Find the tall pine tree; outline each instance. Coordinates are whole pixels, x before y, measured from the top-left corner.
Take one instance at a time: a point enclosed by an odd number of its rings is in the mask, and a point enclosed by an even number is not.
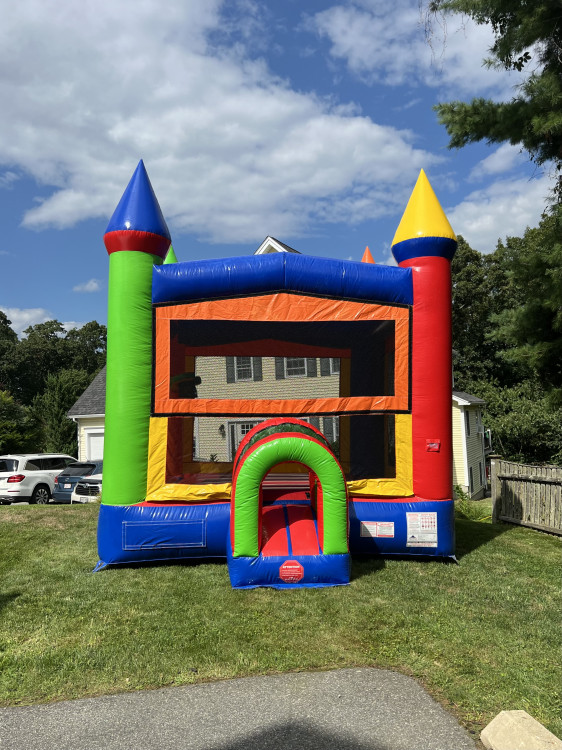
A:
[[[496,40],[490,50],[490,58],[484,61],[487,66],[523,72],[526,76],[511,101],[501,102],[478,98],[468,102],[454,101],[436,105],[439,120],[446,128],[450,137],[449,148],[460,148],[471,142],[484,140],[490,143],[508,142],[522,147],[537,165],[553,164],[557,174],[556,191],[557,203],[562,200],[562,8],[560,0],[429,0],[429,14],[459,13],[470,17],[478,24],[490,24]]]

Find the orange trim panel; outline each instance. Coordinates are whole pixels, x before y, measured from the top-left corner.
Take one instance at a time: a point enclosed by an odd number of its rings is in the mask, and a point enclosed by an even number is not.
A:
[[[154,416],[177,415],[278,415],[368,412],[407,412],[409,408],[409,343],[410,309],[406,307],[321,298],[284,293],[155,307],[155,359]],[[257,399],[253,400],[213,399],[190,399],[170,398],[170,320],[304,321],[308,322],[389,320],[395,321],[395,396],[365,396],[313,399]]]

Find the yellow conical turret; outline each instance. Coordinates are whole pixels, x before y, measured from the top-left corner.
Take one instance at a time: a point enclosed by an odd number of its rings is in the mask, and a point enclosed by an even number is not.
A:
[[[438,200],[424,171],[421,171],[392,242],[392,251],[398,262],[408,259],[425,256],[438,256],[452,259],[456,246],[456,236]]]

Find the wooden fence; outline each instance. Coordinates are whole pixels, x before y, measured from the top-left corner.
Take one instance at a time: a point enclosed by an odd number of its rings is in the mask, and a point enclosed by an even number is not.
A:
[[[504,460],[497,456],[491,456],[491,467],[492,522],[503,521],[522,525],[562,536],[562,467],[545,467],[520,464]]]

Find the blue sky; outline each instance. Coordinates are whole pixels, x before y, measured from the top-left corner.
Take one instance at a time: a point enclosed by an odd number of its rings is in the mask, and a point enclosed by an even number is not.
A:
[[[492,252],[499,237],[516,236],[539,222],[550,186],[548,175],[534,168],[517,147],[476,144],[456,152],[447,149],[448,136],[431,109],[436,102],[480,96],[509,100],[519,75],[486,69],[481,63],[492,40],[490,30],[450,16],[445,29],[437,26],[429,44],[417,0],[349,0],[345,2],[313,0],[166,0],[100,0],[94,2],[22,0],[4,6],[0,35],[0,97],[3,113],[0,123],[0,262],[2,285],[0,304],[19,333],[28,325],[54,318],[69,326],[106,318],[108,258],[103,243],[104,229],[140,158],[144,161],[171,233],[179,261],[251,254],[268,234],[308,254],[359,261],[367,244],[377,263],[388,263],[390,243],[420,169],[424,168],[455,231],[482,253]]]

